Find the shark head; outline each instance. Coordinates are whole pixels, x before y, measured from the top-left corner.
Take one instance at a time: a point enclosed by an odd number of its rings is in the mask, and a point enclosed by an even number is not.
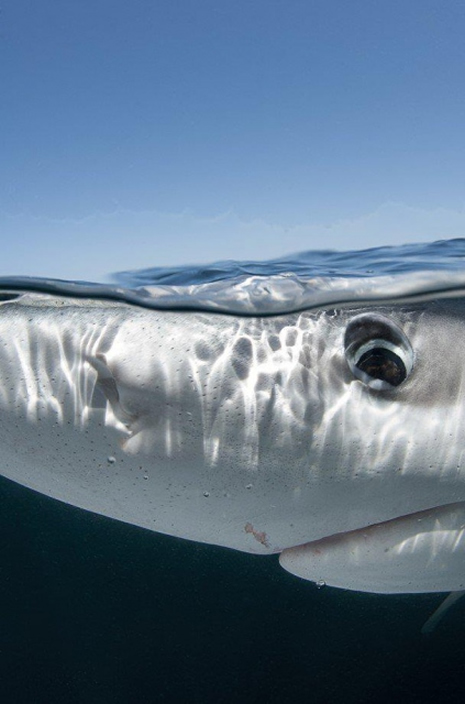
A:
[[[465,310],[461,299],[314,309],[286,315],[246,317],[210,312],[157,311],[109,301],[30,293],[0,303],[0,424],[1,472],[8,478],[68,503],[159,532],[260,554],[280,553],[282,567],[306,579],[364,591],[387,592],[446,591],[464,588],[465,467],[463,433],[465,425],[464,369],[461,351],[465,345]]]

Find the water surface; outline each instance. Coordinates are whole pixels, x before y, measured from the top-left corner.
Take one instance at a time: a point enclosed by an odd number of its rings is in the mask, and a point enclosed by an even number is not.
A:
[[[247,315],[272,315],[289,313],[321,306],[340,305],[387,300],[400,300],[442,295],[457,296],[465,289],[465,238],[422,244],[375,248],[359,251],[307,251],[291,256],[262,262],[242,261],[228,261],[198,266],[156,267],[112,274],[115,284],[14,276],[0,276],[0,290],[25,290],[56,294],[117,300],[156,309],[188,309]]]

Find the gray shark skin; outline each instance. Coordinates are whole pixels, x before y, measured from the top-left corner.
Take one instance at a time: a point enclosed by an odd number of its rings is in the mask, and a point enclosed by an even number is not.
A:
[[[465,303],[460,299],[316,310],[273,317],[244,317],[211,313],[148,310],[120,302],[26,294],[0,303],[0,473],[16,482],[73,505],[158,532],[260,554],[279,553],[282,566],[302,578],[350,589],[378,592],[454,591],[465,588],[465,377],[462,351],[465,347]]]

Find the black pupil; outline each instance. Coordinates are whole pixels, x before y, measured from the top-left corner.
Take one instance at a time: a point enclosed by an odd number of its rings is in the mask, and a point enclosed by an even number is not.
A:
[[[405,366],[401,358],[389,349],[379,347],[371,349],[364,353],[358,361],[356,366],[370,377],[384,381],[395,387],[402,383],[405,379],[407,375]]]

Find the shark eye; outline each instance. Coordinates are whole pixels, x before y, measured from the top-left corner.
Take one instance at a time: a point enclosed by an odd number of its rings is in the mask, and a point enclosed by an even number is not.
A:
[[[358,379],[371,388],[378,390],[388,390],[397,387],[407,379],[413,367],[413,351],[407,338],[401,329],[391,321],[383,316],[368,314],[362,314],[352,319],[347,326],[344,342],[346,359],[354,377]]]
[[[352,366],[353,366],[353,374],[373,388],[385,388],[384,385],[397,386],[403,382],[407,376],[407,371],[404,361],[397,348],[386,341],[377,339],[361,346],[359,350],[355,353]]]

